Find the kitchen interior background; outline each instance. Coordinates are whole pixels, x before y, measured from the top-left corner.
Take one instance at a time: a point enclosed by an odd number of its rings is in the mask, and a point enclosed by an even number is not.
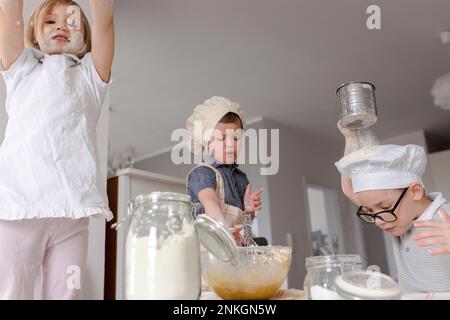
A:
[[[340,188],[340,178],[333,164],[343,154],[343,139],[337,129],[337,105],[335,90],[342,83],[350,81],[368,81],[375,84],[379,118],[375,131],[382,143],[412,143],[424,146],[431,156],[424,180],[428,191],[441,191],[450,199],[450,112],[435,106],[430,91],[435,80],[450,71],[450,45],[441,43],[440,32],[450,28],[450,1],[432,0],[425,3],[420,0],[377,1],[333,0],[226,0],[115,0],[116,56],[113,68],[114,83],[98,129],[105,173],[118,154],[131,151],[135,168],[184,180],[191,165],[173,165],[169,156],[174,143],[170,139],[173,129],[185,127],[185,122],[195,106],[211,96],[222,95],[238,102],[244,107],[251,128],[280,129],[280,162],[278,175],[266,176],[259,175],[260,165],[242,165],[254,187],[263,187],[263,209],[255,222],[256,233],[274,244],[293,245],[293,259],[287,285],[292,288],[303,288],[305,257],[316,254],[314,248],[323,237],[338,233],[340,240],[340,253],[355,253],[361,255],[366,265],[378,264],[382,271],[395,277],[390,240],[377,228],[362,224],[354,214],[355,209],[343,195]],[[84,294],[86,299],[103,299],[104,282],[105,222],[92,219],[88,259],[89,282]],[[375,4],[381,7],[381,30],[369,30],[366,26],[367,6]],[[1,81],[0,92],[0,142],[7,119],[4,109],[5,89]],[[40,1],[31,0],[25,3],[28,16]],[[80,4],[87,9],[87,0],[79,0]]]

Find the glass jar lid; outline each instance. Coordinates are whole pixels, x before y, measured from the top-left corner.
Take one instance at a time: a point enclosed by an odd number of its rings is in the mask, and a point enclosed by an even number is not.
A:
[[[379,300],[400,299],[401,293],[401,288],[392,278],[385,274],[368,270],[362,270],[360,271],[352,271],[344,273],[336,278],[335,283],[337,292],[343,297],[356,300]]]
[[[236,259],[238,249],[234,238],[224,225],[212,218],[202,214],[197,217],[194,224],[200,241],[206,249],[214,255],[217,259],[226,262]]]
[[[305,264],[306,268],[308,268],[316,266],[331,265],[342,264],[342,263],[347,264],[362,264],[361,256],[357,255],[327,255],[325,256],[311,256],[306,258]]]
[[[147,203],[166,202],[185,202],[190,204],[191,202],[191,198],[189,195],[181,193],[171,192],[161,192],[157,191],[159,192],[152,192],[148,194],[141,194],[136,197],[134,201],[135,205],[139,206],[140,205]]]

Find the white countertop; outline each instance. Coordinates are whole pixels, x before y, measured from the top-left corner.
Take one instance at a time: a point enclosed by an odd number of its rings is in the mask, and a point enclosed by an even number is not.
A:
[[[305,300],[304,294],[302,290],[292,289],[281,289],[277,295],[269,299],[270,300]],[[200,300],[223,300],[218,296],[212,291],[202,291],[202,293],[200,297]]]
[[[450,292],[441,292],[437,293],[417,293],[403,294],[400,300],[450,300]],[[306,300],[303,290],[293,289],[284,289],[279,291],[278,295],[268,300]],[[223,300],[216,295],[213,291],[203,291],[200,297],[200,300]]]

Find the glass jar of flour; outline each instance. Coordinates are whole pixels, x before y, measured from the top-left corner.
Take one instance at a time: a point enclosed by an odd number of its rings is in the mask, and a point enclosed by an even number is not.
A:
[[[361,257],[358,255],[329,255],[325,256],[314,256],[306,258],[306,269],[307,273],[304,280],[304,291],[307,298],[311,300],[339,300],[343,299],[337,292],[335,282],[336,278],[342,274],[351,271],[361,270],[362,266]]]
[[[189,196],[184,194],[167,192],[152,192],[154,193],[140,195],[130,202],[129,213],[131,219],[126,242],[125,291],[125,299],[191,300],[198,299],[201,293],[200,244],[194,227],[193,208]]]
[[[114,226],[118,229],[123,222],[130,220],[126,241],[125,288],[125,299],[138,300],[191,300],[198,299],[201,294],[201,279],[200,244],[218,258],[223,261],[232,261],[237,255],[237,248],[233,237],[226,227],[203,214],[194,219],[195,206],[191,202],[191,197],[185,194],[169,192],[153,192],[140,195],[130,202],[127,217]]]

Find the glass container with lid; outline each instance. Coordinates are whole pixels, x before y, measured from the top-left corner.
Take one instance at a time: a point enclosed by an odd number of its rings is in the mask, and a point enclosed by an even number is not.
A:
[[[125,299],[146,299],[171,300],[198,299],[201,293],[200,240],[204,246],[220,259],[226,261],[232,260],[236,254],[237,248],[233,238],[223,226],[212,219],[205,217],[194,218],[194,207],[189,196],[185,194],[169,192],[151,192],[153,193],[139,195],[129,203],[129,209],[127,217],[116,226],[118,227],[126,220],[130,220],[126,243],[125,255],[126,259],[125,268]]]
[[[335,283],[338,294],[345,299],[352,300],[397,300],[401,298],[401,288],[392,278],[385,274],[372,270],[363,270],[359,271],[353,271],[345,273],[337,277]]]
[[[338,276],[349,271],[361,270],[362,266],[361,257],[358,255],[327,255],[325,256],[314,256],[306,258],[306,270],[307,272],[304,281],[304,292],[307,299],[314,300],[333,300],[342,299],[336,291],[335,281]]]

